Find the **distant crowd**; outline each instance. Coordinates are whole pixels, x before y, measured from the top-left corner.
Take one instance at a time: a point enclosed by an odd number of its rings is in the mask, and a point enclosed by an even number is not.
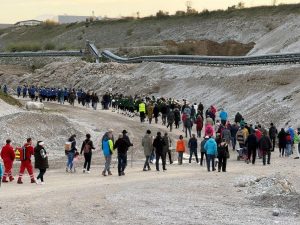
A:
[[[230,156],[230,149],[238,152],[238,160],[243,160],[247,163],[255,164],[257,158],[261,158],[263,165],[271,164],[271,155],[277,145],[280,157],[290,157],[295,153],[295,159],[299,159],[300,149],[299,129],[294,129],[290,124],[278,131],[273,122],[267,128],[260,124],[249,124],[239,111],[234,115],[234,120],[230,121],[228,112],[223,108],[218,109],[213,104],[205,109],[203,103],[191,104],[186,100],[179,101],[174,99],[150,96],[125,96],[121,94],[105,93],[101,99],[102,109],[120,113],[126,116],[133,117],[138,115],[141,123],[147,123],[152,124],[153,119],[155,124],[160,123],[172,132],[176,129],[183,133],[178,138],[174,146],[178,155],[177,160],[180,166],[183,162],[184,153],[189,152],[188,162],[191,163],[193,158],[202,166],[206,162],[207,171],[227,172],[227,161]],[[73,105],[76,100],[84,106],[89,107],[90,102],[95,110],[99,101],[97,94],[73,89],[37,88],[24,86],[22,90],[19,86],[16,92],[19,98],[22,92],[24,98],[28,95],[34,101],[57,101],[62,104],[66,101]],[[21,163],[18,181],[19,185],[23,183],[22,178],[26,168],[33,183],[44,183],[43,176],[49,166],[47,152],[42,141],[38,142],[34,149],[31,138],[29,138],[24,146],[18,149],[19,159]],[[141,141],[145,157],[143,171],[151,170],[150,164],[155,162],[156,171],[160,171],[159,161],[161,161],[163,171],[167,170],[166,165],[167,157],[171,165],[176,160],[172,158],[172,140],[167,132],[159,131],[154,138],[149,128]],[[116,141],[114,137],[113,130],[109,129],[102,138],[101,146],[105,160],[104,168],[102,172],[103,176],[112,175],[111,169],[112,157],[117,149],[118,176],[124,176],[127,163],[127,153],[129,149],[133,145],[128,136],[126,130],[119,134]],[[79,151],[76,142],[76,135],[72,135],[65,144],[65,151],[67,158],[66,172],[73,172],[79,155],[83,154],[85,161],[83,167],[83,173],[90,173],[92,154],[95,147],[91,139],[91,135],[87,134]],[[3,174],[0,164],[0,174],[3,182],[14,181],[11,171],[16,155],[16,151],[11,145],[11,141],[7,140],[1,152],[5,170]],[[35,157],[35,167],[41,171],[35,180],[31,163],[31,155]]]

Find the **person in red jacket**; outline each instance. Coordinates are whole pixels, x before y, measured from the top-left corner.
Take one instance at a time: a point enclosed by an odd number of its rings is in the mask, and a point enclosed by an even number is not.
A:
[[[31,183],[35,183],[34,175],[33,172],[33,168],[31,162],[31,157],[34,153],[34,148],[32,145],[32,139],[28,137],[27,142],[23,147],[22,150],[22,154],[20,155],[21,167],[20,165],[19,177],[17,183],[19,184],[23,184],[22,180],[25,170],[27,170],[29,175],[31,179]]]
[[[11,145],[11,140],[10,139],[6,140],[6,145],[2,147],[1,156],[3,160],[5,169],[4,175],[2,179],[2,182],[8,182],[7,179],[8,176],[9,178],[9,180],[12,181],[14,180],[14,177],[12,175],[12,169],[13,163],[15,159],[15,153],[13,148]]]
[[[203,119],[201,115],[198,115],[197,120],[196,118],[196,123],[197,137],[201,138],[199,137],[201,137],[201,133],[203,128]]]

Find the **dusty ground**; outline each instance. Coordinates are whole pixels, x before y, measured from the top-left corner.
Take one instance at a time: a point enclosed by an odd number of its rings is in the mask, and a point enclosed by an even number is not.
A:
[[[1,219],[0,224],[208,224],[212,222],[220,224],[300,224],[299,210],[291,208],[281,210],[279,217],[272,216],[273,206],[268,204],[255,203],[247,198],[246,189],[233,186],[241,176],[253,176],[271,175],[278,172],[287,177],[294,185],[298,192],[300,188],[300,182],[298,178],[298,168],[300,161],[289,158],[278,158],[277,152],[273,154],[272,165],[263,167],[260,160],[255,166],[245,164],[237,161],[233,153],[228,164],[228,173],[209,173],[194,162],[183,166],[173,165],[167,166],[167,172],[145,172],[141,171],[143,159],[139,142],[142,135],[149,126],[145,124],[141,125],[136,118],[130,119],[118,114],[100,110],[96,112],[80,108],[73,108],[69,106],[60,106],[56,104],[47,104],[47,107],[58,110],[72,121],[86,126],[87,129],[95,127],[101,130],[111,127],[115,129],[116,134],[125,128],[129,131],[130,136],[134,143],[135,158],[132,169],[129,164],[125,177],[118,177],[116,169],[112,169],[114,176],[105,178],[100,175],[102,167],[102,155],[98,150],[93,154],[94,160],[91,174],[65,174],[61,159],[57,169],[50,169],[45,176],[46,182],[44,186],[28,184],[29,178],[25,178],[26,182],[21,187],[14,182],[2,186],[0,190]],[[152,130],[166,130],[160,125],[151,125]],[[182,133],[177,130],[174,134]]]

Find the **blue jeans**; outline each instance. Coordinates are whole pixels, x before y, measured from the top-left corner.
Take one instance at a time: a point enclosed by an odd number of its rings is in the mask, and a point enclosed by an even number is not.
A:
[[[123,173],[127,165],[127,154],[118,154],[118,172],[120,175],[122,171]]]
[[[290,156],[292,153],[292,145],[290,144],[286,144],[286,153],[285,151],[286,155],[286,156]]]
[[[236,144],[237,140],[236,142],[236,137],[233,137],[231,138],[233,150],[235,150]]]
[[[209,172],[210,170],[210,162],[212,162],[212,169],[214,172],[215,168],[215,163],[214,165],[215,161],[215,155],[213,155],[207,154],[207,168]]]
[[[73,168],[73,164],[74,154],[75,153],[69,152],[67,156],[68,160],[67,161],[67,168],[71,170]]]

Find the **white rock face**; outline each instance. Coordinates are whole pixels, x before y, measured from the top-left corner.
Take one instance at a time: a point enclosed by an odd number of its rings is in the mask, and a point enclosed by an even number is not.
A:
[[[44,109],[44,105],[43,103],[35,102],[27,102],[26,105],[26,109],[29,110],[42,110]]]

